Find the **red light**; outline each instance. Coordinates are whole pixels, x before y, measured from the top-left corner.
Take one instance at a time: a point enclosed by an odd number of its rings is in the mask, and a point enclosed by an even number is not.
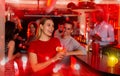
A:
[[[74,66],[75,65],[77,61],[76,62],[76,57],[75,59],[72,55],[71,58],[71,68],[74,69],[75,69]]]

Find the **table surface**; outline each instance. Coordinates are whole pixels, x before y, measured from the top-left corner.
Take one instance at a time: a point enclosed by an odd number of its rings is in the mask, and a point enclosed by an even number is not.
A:
[[[92,55],[91,51],[90,53],[89,51],[87,55],[79,56],[77,56],[77,58],[84,62],[84,63],[88,65],[92,68],[99,71],[108,73],[113,74],[120,75],[120,59],[118,62],[115,66],[111,68],[112,67],[108,67],[107,62],[107,60],[108,56],[104,55],[99,55],[95,56],[97,55]]]

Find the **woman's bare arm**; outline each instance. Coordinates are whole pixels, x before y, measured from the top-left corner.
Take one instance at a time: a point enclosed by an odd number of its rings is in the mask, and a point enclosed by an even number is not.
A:
[[[15,43],[12,39],[8,44],[8,58],[9,60],[13,59],[13,55],[15,48],[14,50],[15,46]]]
[[[29,54],[29,58],[31,66],[34,72],[41,70],[45,68],[54,62],[63,58],[64,57],[64,53],[59,53],[54,57],[46,61],[47,62],[38,63],[37,59],[37,55],[34,53],[30,52]]]

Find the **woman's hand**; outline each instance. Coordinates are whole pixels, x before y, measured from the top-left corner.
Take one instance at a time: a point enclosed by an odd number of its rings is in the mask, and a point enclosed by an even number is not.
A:
[[[65,52],[58,52],[54,58],[53,57],[53,62],[54,62],[58,60],[62,60],[66,54]]]

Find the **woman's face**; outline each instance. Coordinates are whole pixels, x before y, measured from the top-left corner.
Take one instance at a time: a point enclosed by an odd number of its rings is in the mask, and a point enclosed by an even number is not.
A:
[[[29,28],[30,29],[30,33],[33,34],[35,34],[35,31],[36,29],[32,23]]]
[[[42,32],[43,34],[48,36],[52,36],[52,34],[54,30],[54,24],[52,20],[49,19],[45,21],[44,25],[41,26]]]

